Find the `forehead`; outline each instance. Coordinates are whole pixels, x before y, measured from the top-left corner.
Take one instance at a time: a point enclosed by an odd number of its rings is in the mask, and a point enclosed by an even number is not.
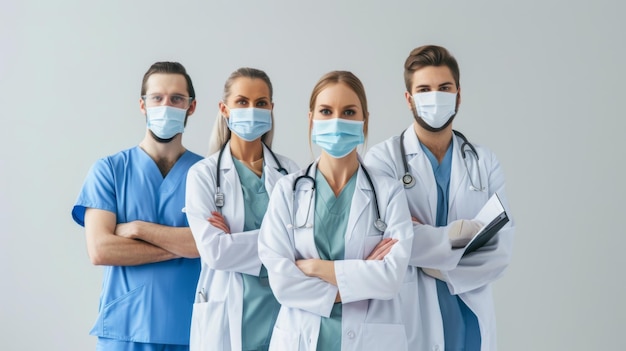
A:
[[[316,98],[316,104],[318,105],[322,104],[327,105],[355,105],[360,106],[361,102],[358,96],[350,87],[343,83],[334,83],[327,86],[321,90]]]
[[[413,87],[421,85],[437,86],[444,83],[448,82],[455,83],[455,81],[451,71],[447,66],[443,65],[441,66],[427,66],[417,70],[413,74],[412,79],[412,83]]]
[[[184,76],[180,74],[154,73],[147,78],[146,85],[146,93],[157,93],[155,92],[165,93],[172,92],[186,94],[188,93],[187,88],[187,84],[186,80]]]
[[[270,98],[270,93],[269,88],[265,81],[259,78],[239,77],[234,80],[230,88],[229,96],[244,96],[248,98],[258,98],[263,97]]]

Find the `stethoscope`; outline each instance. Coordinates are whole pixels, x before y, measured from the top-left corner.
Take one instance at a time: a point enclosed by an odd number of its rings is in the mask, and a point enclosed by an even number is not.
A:
[[[460,131],[453,130],[454,134],[462,139],[463,142],[461,146],[462,155],[468,176],[470,180],[470,190],[477,191],[484,191],[485,189],[482,184],[482,180],[479,165],[479,157],[474,147]],[[412,188],[415,184],[415,178],[409,172],[404,145],[404,137],[406,130],[401,133],[400,140],[400,150],[405,172],[401,179],[405,188]],[[467,158],[467,153],[473,154],[475,160],[478,177],[478,188],[475,184],[469,170],[469,166]]]
[[[315,178],[309,175],[311,167],[315,163],[311,163],[307,168],[304,174],[294,179],[292,192],[293,196],[292,201],[294,209],[292,209],[292,224],[288,224],[287,227],[291,229],[312,228],[312,224],[308,223],[313,197],[316,190],[316,183]],[[299,181],[307,181],[311,182],[311,193],[307,210],[307,215],[303,225],[296,225],[295,212],[295,205],[296,189]],[[377,218],[374,222],[374,227],[381,232],[383,232],[387,229],[387,225],[381,218],[378,203],[376,191],[370,176],[364,166],[360,164],[361,169],[362,169],[373,192],[375,208],[376,208]]]
[[[222,147],[218,156],[217,162],[216,177],[216,184],[215,205],[221,213],[221,208],[223,207],[225,202],[225,197],[223,192],[222,194],[220,187],[221,183],[220,178],[220,168],[222,156],[225,149],[229,142],[226,142]],[[275,169],[284,175],[288,173],[286,169],[283,168],[278,159],[271,149],[263,143],[263,145],[267,148],[275,162],[279,166]]]

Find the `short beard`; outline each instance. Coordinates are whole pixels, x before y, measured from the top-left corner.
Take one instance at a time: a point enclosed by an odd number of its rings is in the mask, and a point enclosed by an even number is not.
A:
[[[455,117],[457,113],[458,109],[458,103],[454,115],[452,115],[444,125],[438,128],[434,128],[428,124],[417,114],[416,109],[414,103],[412,103],[412,108],[411,110],[413,114],[415,121],[417,122],[419,126],[428,131],[434,133],[439,132],[445,129],[451,124]]]
[[[154,140],[160,143],[165,144],[170,142],[175,138],[178,133],[173,136],[173,137],[165,139],[161,138],[156,135],[150,129],[150,133]]]

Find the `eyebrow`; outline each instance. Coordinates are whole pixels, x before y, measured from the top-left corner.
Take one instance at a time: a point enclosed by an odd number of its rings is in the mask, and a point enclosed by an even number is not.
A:
[[[347,105],[342,107],[343,109],[350,108],[354,108],[358,109],[359,107],[357,105],[353,104],[349,105]],[[321,108],[326,108],[331,109],[332,107],[332,106],[321,104],[318,106]]]
[[[445,82],[440,84],[439,83],[439,87],[447,86],[452,85],[453,85],[453,82]],[[416,88],[428,88],[431,86],[428,84],[423,84],[415,87]]]
[[[255,100],[255,101],[268,100],[268,101],[270,100],[269,97],[262,96],[264,97],[261,97]],[[236,95],[235,98],[242,98],[248,100],[250,100],[251,99],[243,95]]]

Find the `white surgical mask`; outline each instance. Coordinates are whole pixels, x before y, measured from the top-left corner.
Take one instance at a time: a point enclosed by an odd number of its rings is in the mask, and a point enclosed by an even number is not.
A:
[[[156,136],[162,139],[169,139],[175,136],[175,135],[184,131],[184,122],[187,114],[187,110],[165,105],[161,106],[146,108],[147,126]]]
[[[439,128],[446,124],[454,115],[456,111],[456,100],[457,94],[437,91],[430,91],[432,92],[417,93],[413,95],[413,99],[417,114],[426,123],[433,128]]]

